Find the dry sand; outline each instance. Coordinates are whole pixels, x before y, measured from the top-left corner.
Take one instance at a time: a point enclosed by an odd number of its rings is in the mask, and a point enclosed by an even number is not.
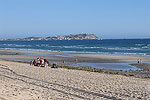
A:
[[[107,74],[90,72],[75,70],[62,69],[42,68],[30,66],[28,64],[13,62],[0,60],[0,65],[0,99],[3,100],[110,100],[139,100],[137,99],[146,100],[150,100],[150,80],[148,79],[143,79],[131,77],[127,77],[119,75],[111,75]]]

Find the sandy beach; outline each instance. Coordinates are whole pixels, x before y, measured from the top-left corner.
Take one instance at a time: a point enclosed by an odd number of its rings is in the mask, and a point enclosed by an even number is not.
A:
[[[7,59],[14,60],[22,60],[20,61],[24,60],[29,62],[29,61],[37,58],[38,57],[42,57],[46,58],[51,62],[55,62],[62,63],[64,61],[70,63],[72,63],[76,60],[74,59],[78,59],[78,62],[84,62],[101,63],[114,63],[127,62],[131,62],[136,63],[138,59],[142,59],[143,62],[150,62],[150,57],[148,56],[141,56],[125,55],[114,55],[108,54],[110,55],[106,54],[66,54],[58,55],[63,52],[53,51],[35,51],[27,50],[29,51],[25,50],[0,50],[0,59],[5,59],[9,60]],[[57,54],[55,57],[54,54]]]
[[[150,57],[149,56],[145,57],[147,56],[140,56],[126,55],[118,55],[104,54],[76,54],[72,55],[69,55],[80,59],[90,59],[92,60],[90,61],[95,60],[95,62],[105,63],[105,62],[109,63],[110,62],[117,62],[115,63],[120,62],[137,62],[138,59],[142,59],[143,63],[144,62],[150,61]]]
[[[60,68],[56,69],[50,68],[41,68],[28,65],[30,64],[15,62],[11,62],[14,61],[23,61],[28,62],[32,60],[39,56],[26,55],[23,54],[47,54],[44,57],[48,59],[50,63],[57,62],[61,65],[63,60],[67,63],[74,63],[75,58],[80,62],[94,62],[105,63],[128,62],[136,62],[138,57],[145,61],[150,61],[150,57],[129,56],[125,55],[108,55],[96,54],[98,55],[92,54],[76,54],[60,56],[52,56],[48,54],[57,53],[55,52],[28,51],[9,50],[5,51],[0,51],[1,54],[0,59],[0,96],[0,100],[63,100],[110,100],[138,100],[142,99],[146,100],[150,100],[150,82],[149,78],[145,79],[142,78],[128,77],[120,75],[116,75],[101,73],[92,72],[77,70],[68,69]],[[148,64],[134,65],[140,67],[149,66],[150,64],[146,63]],[[13,60],[9,62],[5,60]]]
[[[150,8],[150,0],[71,0],[47,0],[1,0],[0,5],[0,11],[1,15],[0,18],[0,100],[150,100],[150,22],[150,13],[148,13]]]
[[[94,100],[109,100],[107,99],[125,100],[129,99],[136,100],[141,99],[145,100],[149,100],[150,98],[150,80],[146,79],[142,79],[138,78],[128,77],[117,75],[111,75],[107,74],[90,72],[75,70],[71,70],[59,68],[60,69],[45,68],[41,68],[37,67],[29,66],[29,64],[20,63],[16,62],[4,61],[0,60],[0,88],[1,86],[0,93],[0,99],[3,100],[30,100],[38,100],[36,99],[43,100],[57,100],[61,99],[68,100]]]

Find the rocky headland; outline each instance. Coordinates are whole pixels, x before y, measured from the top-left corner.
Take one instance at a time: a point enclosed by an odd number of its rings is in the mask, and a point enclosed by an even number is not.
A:
[[[78,34],[74,35],[70,34],[72,35],[57,36],[42,38],[44,37],[30,37],[24,38],[10,39],[1,39],[4,40],[11,40],[9,41],[14,40],[16,40],[14,41],[19,40],[24,40],[22,41],[26,40],[30,41],[28,40],[100,40],[100,38],[99,38],[95,35],[94,34],[82,33],[83,34]]]

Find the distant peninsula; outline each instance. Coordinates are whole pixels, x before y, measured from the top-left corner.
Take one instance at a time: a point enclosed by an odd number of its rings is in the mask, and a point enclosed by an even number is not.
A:
[[[42,38],[44,37],[30,37],[24,38],[10,39],[2,39],[0,40],[11,41],[18,41],[16,40],[20,41],[18,40],[22,41],[20,40],[25,41],[40,40],[102,40],[95,35],[93,34],[83,33],[81,34],[71,35],[57,36]]]

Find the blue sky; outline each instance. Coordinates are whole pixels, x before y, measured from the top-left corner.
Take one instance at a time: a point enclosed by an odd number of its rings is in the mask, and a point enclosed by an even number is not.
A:
[[[98,36],[104,38],[150,38],[150,0],[0,0],[0,38],[13,38],[33,36],[40,36],[44,37],[51,36],[60,35],[75,34],[83,32],[88,33],[93,33]]]

